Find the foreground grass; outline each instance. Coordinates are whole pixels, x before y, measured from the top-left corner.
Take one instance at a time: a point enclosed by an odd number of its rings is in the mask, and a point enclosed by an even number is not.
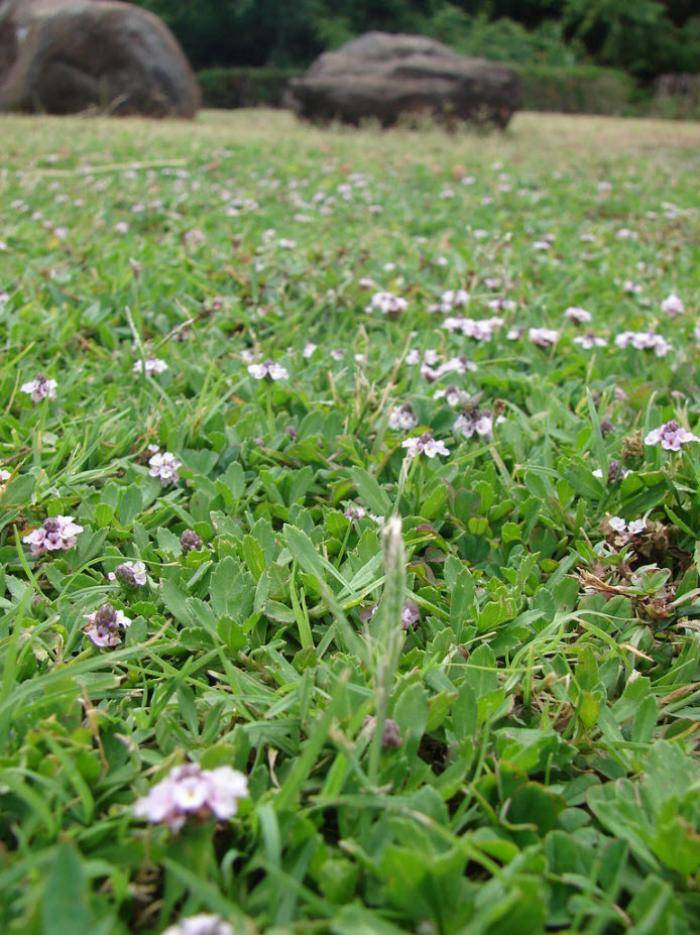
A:
[[[700,307],[700,126],[522,115],[506,136],[310,131],[279,114],[205,115],[196,125],[14,119],[0,120],[0,319],[3,337],[1,446],[0,805],[0,930],[47,935],[159,932],[199,912],[217,914],[237,932],[432,933],[690,933],[700,925],[700,775],[693,754],[700,716],[698,551],[700,445],[690,440],[676,453],[644,439],[669,419],[699,433],[696,326]],[[233,816],[218,820],[206,803],[181,804],[179,831],[134,813],[135,803],[186,761],[241,771],[249,785]],[[58,514],[83,527],[74,544],[37,555],[22,539]],[[86,635],[86,617],[108,602],[132,621],[101,648]],[[504,321],[480,341],[443,327],[460,316]],[[412,458],[402,442],[425,432],[450,453]],[[397,317],[364,310],[378,291],[389,291],[407,304]],[[35,403],[21,388],[41,373],[56,381],[55,396]],[[151,445],[180,461],[178,477],[153,477]],[[108,576],[126,561],[144,563],[145,584]],[[471,294],[467,307],[429,311],[449,289]],[[278,363],[282,380],[256,379],[255,363]],[[587,309],[593,321],[578,325],[562,315],[569,306]],[[152,357],[168,365],[160,374],[133,371]],[[409,428],[393,427],[392,410],[404,404]],[[661,336],[643,339],[614,340],[626,331]]]

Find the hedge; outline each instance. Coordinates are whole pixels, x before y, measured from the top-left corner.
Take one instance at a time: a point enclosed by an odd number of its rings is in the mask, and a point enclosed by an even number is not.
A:
[[[611,115],[660,113],[661,108],[654,106],[650,94],[642,92],[631,77],[624,72],[596,67],[579,66],[563,67],[534,65],[516,66],[523,81],[523,108],[527,110]],[[199,72],[198,77],[202,90],[204,106],[210,108],[232,109],[248,107],[283,107],[285,90],[290,79],[302,73],[301,69],[259,68],[215,68]],[[671,107],[667,105],[667,115],[676,116]]]
[[[289,79],[303,72],[298,69],[264,68],[215,68],[200,71],[197,76],[202,90],[203,106],[211,108],[231,109],[262,106],[273,107],[282,107],[284,94]]]
[[[518,66],[523,84],[523,106],[525,110],[614,115],[629,113],[636,109],[639,93],[633,79],[624,72],[604,68],[579,66],[563,67],[540,65]]]

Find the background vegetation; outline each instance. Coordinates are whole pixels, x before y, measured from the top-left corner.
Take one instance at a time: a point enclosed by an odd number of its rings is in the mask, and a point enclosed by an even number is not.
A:
[[[695,72],[700,70],[700,17],[695,0],[481,0],[294,0],[197,0],[139,0],[170,24],[197,70],[217,66],[305,66],[324,49],[339,45],[353,36],[370,29],[418,32],[446,41],[460,51],[513,62],[556,65],[595,64],[623,69],[644,82],[666,72]]]

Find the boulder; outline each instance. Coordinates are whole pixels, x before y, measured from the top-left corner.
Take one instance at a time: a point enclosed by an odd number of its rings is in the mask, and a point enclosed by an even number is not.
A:
[[[405,114],[426,114],[448,123],[465,120],[483,123],[492,123],[504,128],[521,102],[521,88],[518,74],[510,67],[483,59],[462,57],[437,41],[421,36],[371,32],[349,42],[335,51],[322,54],[303,76],[290,82],[291,107],[303,118],[322,123],[336,119],[353,125],[370,117],[379,120],[382,126],[390,126]]]
[[[54,114],[74,113],[97,107],[111,113],[125,115],[193,117],[199,105],[199,89],[189,64],[173,35],[158,17],[136,6],[116,0],[4,0],[0,0],[0,111],[42,111]]]

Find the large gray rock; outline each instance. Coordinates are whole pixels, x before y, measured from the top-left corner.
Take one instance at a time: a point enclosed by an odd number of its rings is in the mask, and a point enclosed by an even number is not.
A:
[[[490,123],[505,127],[522,100],[519,76],[512,68],[486,60],[459,56],[437,41],[421,36],[370,32],[346,44],[334,52],[324,53],[314,62],[305,75],[292,81],[290,85],[291,105],[302,118],[321,122],[337,119],[354,125],[366,118],[376,118],[384,127],[393,124],[404,114],[427,114],[449,123],[461,120]]]
[[[0,111],[43,111],[54,114],[74,113],[97,107],[116,114],[129,115],[193,117],[199,105],[199,89],[190,67],[175,38],[158,17],[138,7],[115,0],[4,0],[0,0]]]

